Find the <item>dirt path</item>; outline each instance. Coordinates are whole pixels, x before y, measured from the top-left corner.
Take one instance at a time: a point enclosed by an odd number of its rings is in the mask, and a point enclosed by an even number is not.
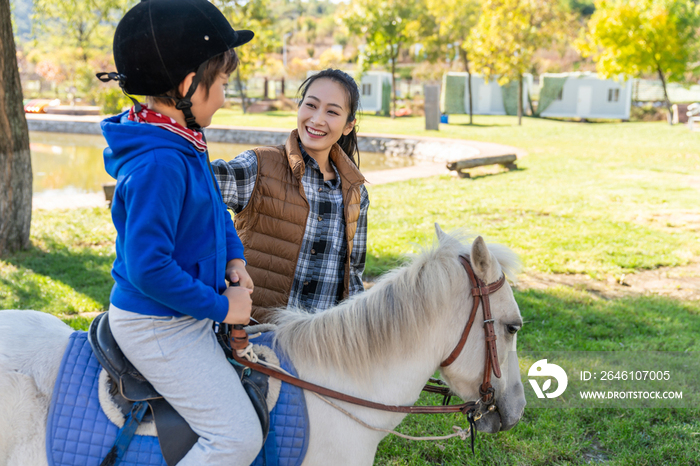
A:
[[[676,267],[663,267],[655,270],[645,271],[622,276],[618,281],[611,277],[606,281],[595,280],[585,275],[577,274],[548,274],[536,272],[530,272],[519,277],[518,289],[537,289],[541,290],[556,286],[567,286],[586,291],[605,299],[610,299],[628,296],[645,295],[654,294],[684,300],[700,300],[700,258],[686,266]]]
[[[648,295],[657,295],[682,300],[700,300],[700,257],[687,266],[675,267],[666,267],[622,276],[620,281],[610,277],[607,281],[596,280],[582,274],[550,274],[538,272],[528,272],[520,275],[516,289],[521,290],[533,289],[538,290],[545,290],[552,287],[561,286],[568,287],[588,292],[603,299],[612,299],[631,296]],[[370,277],[365,283],[365,287],[369,288],[374,285],[376,277]]]

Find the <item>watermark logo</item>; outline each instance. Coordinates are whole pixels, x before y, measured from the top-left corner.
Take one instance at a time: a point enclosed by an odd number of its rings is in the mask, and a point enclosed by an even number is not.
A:
[[[568,378],[566,373],[559,365],[548,363],[546,359],[541,359],[533,364],[528,371],[528,377],[550,377],[543,382],[541,389],[536,380],[528,379],[538,398],[554,398],[560,396],[565,390],[568,384]],[[555,391],[547,393],[552,384],[552,378],[556,379],[557,383],[557,387]]]

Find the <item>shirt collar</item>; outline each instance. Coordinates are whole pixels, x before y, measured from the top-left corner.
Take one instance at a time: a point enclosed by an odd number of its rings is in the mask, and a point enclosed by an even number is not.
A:
[[[318,162],[306,152],[300,140],[298,140],[301,153],[304,161],[306,165],[312,168],[318,172],[323,179],[323,175],[320,169]],[[340,182],[340,175],[337,168],[331,159],[329,158],[330,164],[334,171],[336,176],[334,180],[331,180],[327,182],[333,189],[337,188]]]
[[[162,114],[149,109],[146,105],[142,104],[142,110],[136,114],[134,107],[131,108],[128,115],[129,120],[141,123],[147,123],[164,129],[179,135],[184,138],[193,145],[198,152],[206,152],[207,145],[202,132],[197,131],[184,127],[171,118]]]

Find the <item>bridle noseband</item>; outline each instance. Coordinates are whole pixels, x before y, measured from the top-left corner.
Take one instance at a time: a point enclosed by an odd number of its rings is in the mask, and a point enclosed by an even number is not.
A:
[[[469,278],[471,285],[471,293],[474,299],[471,313],[460,339],[453,351],[439,366],[446,367],[453,363],[461,353],[473,325],[480,302],[481,302],[484,320],[485,342],[486,347],[484,377],[479,390],[482,397],[481,401],[487,405],[493,403],[494,389],[491,384],[491,371],[499,379],[501,374],[496,345],[496,337],[493,325],[494,320],[491,314],[489,295],[499,290],[505,284],[505,277],[503,273],[497,281],[487,285],[475,275],[468,255],[460,255],[459,259]]]

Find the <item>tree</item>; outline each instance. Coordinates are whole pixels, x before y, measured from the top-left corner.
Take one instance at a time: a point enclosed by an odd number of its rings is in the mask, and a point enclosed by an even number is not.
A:
[[[80,59],[87,62],[90,57],[90,51],[95,48],[102,49],[111,47],[114,23],[118,21],[130,7],[137,3],[135,0],[34,0],[34,10],[33,21],[39,31],[50,38],[52,47],[67,45],[76,51]]]
[[[112,54],[112,40],[117,23],[130,7],[137,3],[137,0],[33,0],[32,40],[23,44],[28,60],[49,73],[41,74],[46,80],[57,85],[63,82],[71,89],[70,94],[93,100],[98,99],[109,87],[101,83],[95,78],[95,73],[114,69]],[[55,95],[59,97],[59,90],[57,86]]]
[[[15,44],[12,30],[9,0],[0,0],[0,188],[0,256],[28,247],[31,218],[32,192],[32,176],[28,129],[22,103],[22,92],[17,61]]]
[[[415,37],[414,35],[416,28],[415,22],[418,15],[418,9],[417,0],[386,0],[379,2],[375,0],[355,0],[349,6],[342,18],[351,34],[361,35],[366,38],[366,44],[360,61],[364,71],[373,63],[390,64],[392,79],[392,104],[393,110],[392,119],[396,113],[396,81],[395,76],[397,59],[404,45]]]
[[[342,53],[331,48],[324,51],[319,57],[319,65],[321,69],[334,68],[339,68],[345,61],[344,57]]]
[[[275,28],[275,19],[270,6],[269,0],[219,0],[212,2],[218,7],[231,23],[235,29],[248,29],[254,31],[255,36],[252,41],[236,49],[240,62],[236,72],[236,81],[241,97],[244,114],[247,110],[247,104],[242,82],[256,72],[265,71],[274,66],[272,55],[281,45],[281,38],[284,31],[280,31]]]
[[[646,73],[656,73],[662,83],[668,114],[669,123],[672,123],[671,103],[666,88],[667,82],[681,82],[685,80],[686,74],[695,72],[698,68],[697,63],[700,59],[700,48],[698,44],[698,29],[700,25],[700,7],[690,0],[596,0],[596,10],[589,21],[586,38],[578,43],[579,50],[585,55],[593,57],[598,72],[607,77],[616,77],[621,74],[638,77]]]
[[[425,0],[423,19],[421,23],[420,39],[426,48],[428,55],[434,59],[436,56],[442,58],[456,48],[463,65],[465,71],[468,75],[468,86],[470,125],[473,124],[473,114],[471,76],[468,47],[466,39],[471,28],[475,26],[479,17],[481,3],[477,0]]]
[[[472,29],[467,47],[472,50],[472,62],[487,80],[490,76],[497,76],[500,86],[515,80],[518,84],[518,124],[521,125],[523,112],[522,77],[530,67],[535,53],[538,49],[548,46],[553,42],[566,36],[571,20],[563,5],[554,0],[486,0],[483,4],[483,11],[476,27]]]

